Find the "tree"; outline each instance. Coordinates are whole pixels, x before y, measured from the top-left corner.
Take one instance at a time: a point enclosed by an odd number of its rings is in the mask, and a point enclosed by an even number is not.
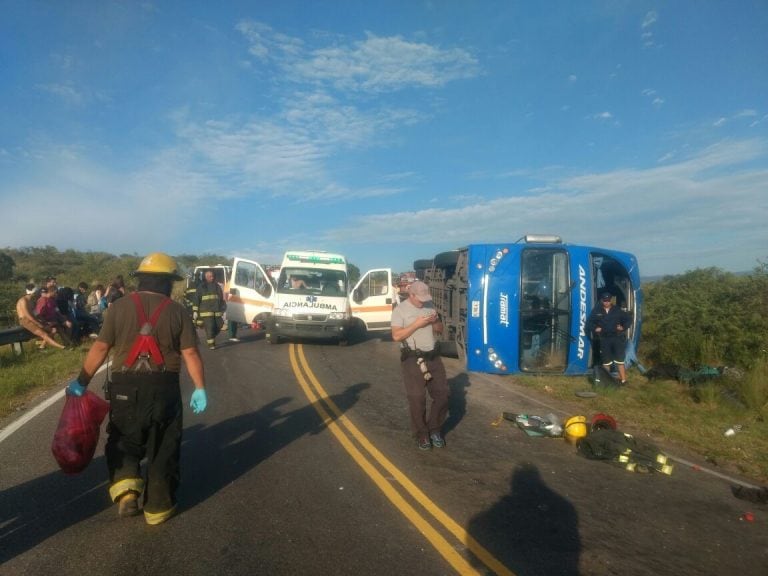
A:
[[[15,262],[12,257],[4,252],[0,252],[0,281],[7,281],[12,279],[15,265]]]
[[[361,275],[359,268],[355,265],[348,262],[347,264],[348,274],[348,278],[350,289],[353,287],[356,282],[360,279]]]

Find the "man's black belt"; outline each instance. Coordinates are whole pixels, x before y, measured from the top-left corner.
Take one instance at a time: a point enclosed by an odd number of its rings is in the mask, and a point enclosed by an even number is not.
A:
[[[409,358],[416,358],[421,357],[427,360],[432,360],[440,356],[439,352],[437,348],[429,351],[424,351],[417,349],[414,350],[409,348],[401,348],[401,362]]]

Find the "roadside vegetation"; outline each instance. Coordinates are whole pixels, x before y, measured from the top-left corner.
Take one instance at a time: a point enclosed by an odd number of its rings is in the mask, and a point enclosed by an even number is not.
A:
[[[630,385],[623,389],[601,388],[596,398],[577,399],[574,393],[590,386],[585,378],[538,375],[516,377],[517,381],[574,407],[574,414],[608,413],[618,420],[623,429],[673,447],[680,458],[693,453],[718,469],[736,472],[763,484],[768,482],[768,263],[761,263],[749,274],[735,275],[715,268],[699,269],[643,284],[644,298],[642,340],[638,356],[647,373],[643,375],[634,367],[630,373]],[[0,251],[0,319],[4,325],[15,325],[14,306],[27,281],[41,282],[46,275],[56,275],[60,286],[73,286],[81,281],[106,284],[120,273],[131,286],[130,272],[138,266],[141,256],[65,251],[49,247]],[[73,351],[39,351],[29,342],[18,357],[8,345],[0,348],[0,420],[33,401],[37,395],[62,385],[78,371],[89,344]],[[175,256],[180,265],[188,270],[199,264],[228,262],[227,258],[215,255]],[[735,426],[741,427],[735,435],[726,438],[724,431]],[[176,288],[179,299],[184,286],[178,282]]]

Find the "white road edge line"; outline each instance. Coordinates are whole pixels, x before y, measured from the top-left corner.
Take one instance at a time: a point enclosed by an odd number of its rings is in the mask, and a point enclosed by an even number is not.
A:
[[[32,409],[28,412],[5,428],[0,430],[0,442],[2,442],[29,421],[52,405],[59,401],[65,395],[65,389],[62,389],[46,400]],[[111,362],[108,362],[100,367],[95,374],[98,374],[108,368]]]

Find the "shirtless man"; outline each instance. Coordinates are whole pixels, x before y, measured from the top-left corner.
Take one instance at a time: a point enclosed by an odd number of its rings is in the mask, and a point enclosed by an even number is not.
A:
[[[17,301],[16,310],[19,320],[20,325],[28,331],[42,339],[44,341],[39,348],[43,349],[46,343],[56,348],[63,349],[66,347],[55,341],[45,328],[35,317],[32,311],[32,302],[35,292],[35,288],[33,284],[26,285],[26,294]]]

